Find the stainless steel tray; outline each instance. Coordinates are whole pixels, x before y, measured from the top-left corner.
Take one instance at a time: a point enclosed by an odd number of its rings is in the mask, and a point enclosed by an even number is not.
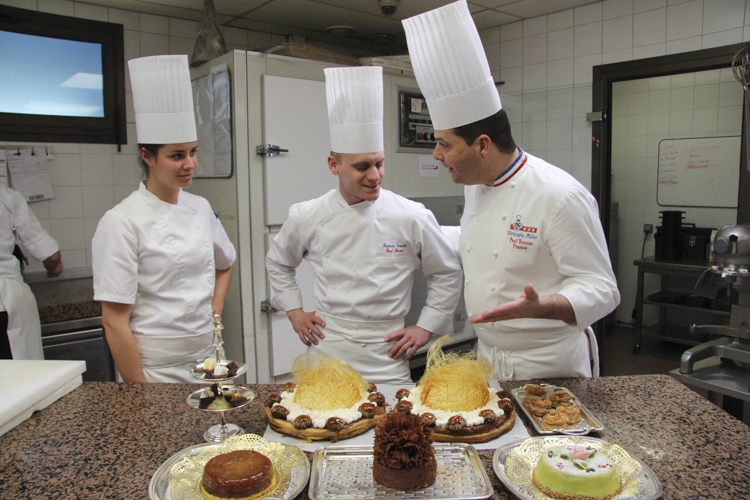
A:
[[[520,388],[514,389],[511,392],[517,402],[517,406],[524,412],[531,422],[535,430],[540,434],[547,435],[554,434],[577,435],[585,435],[593,431],[599,432],[604,430],[604,426],[578,399],[573,393],[566,388],[547,384],[528,384]],[[573,397],[572,403],[581,408],[583,418],[579,423],[566,429],[542,430],[542,418],[531,414],[523,403],[524,397],[527,395],[526,390],[527,385],[539,385],[547,390],[547,395],[553,394],[556,390],[561,390]]]
[[[508,477],[505,472],[505,467],[507,456],[513,449],[522,444],[526,440],[519,440],[497,448],[493,455],[493,468],[497,476],[509,491],[522,500],[539,500],[539,496],[522,485],[515,482]],[[659,480],[652,470],[644,463],[639,459],[631,454],[630,457],[638,462],[641,466],[637,475],[640,484],[638,493],[634,497],[628,496],[628,500],[654,500],[659,498],[663,493],[663,489]],[[586,436],[579,439],[593,443],[610,444],[605,441],[592,437]],[[535,437],[530,439],[550,439],[550,437]],[[612,500],[617,500],[621,498],[626,498],[622,495],[618,495]],[[543,494],[541,498],[547,498]]]
[[[475,448],[467,444],[434,444],[437,466],[437,476],[435,484],[425,489],[405,492],[397,490],[375,483],[372,476],[373,447],[353,445],[345,446],[330,446],[318,449],[314,454],[308,494],[311,500],[370,500],[393,499],[476,500],[489,498],[494,493],[489,478]]]

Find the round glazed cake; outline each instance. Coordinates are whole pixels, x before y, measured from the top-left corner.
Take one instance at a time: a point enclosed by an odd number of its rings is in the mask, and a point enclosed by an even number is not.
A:
[[[560,445],[551,447],[543,452],[533,471],[532,479],[535,485],[546,495],[554,498],[566,500],[608,500],[620,493],[622,485],[617,467],[609,457],[589,446],[573,445]]]
[[[391,412],[378,422],[375,428],[373,455],[373,478],[375,482],[398,490],[412,490],[423,489],[435,483],[437,472],[437,463],[435,459],[435,451],[432,445],[432,429],[421,422],[419,417],[415,415]]]
[[[210,500],[223,499],[250,499],[257,498],[271,491],[275,486],[275,482],[272,463],[270,459],[257,451],[249,450],[238,450],[212,457],[206,464],[201,481],[201,493]]]

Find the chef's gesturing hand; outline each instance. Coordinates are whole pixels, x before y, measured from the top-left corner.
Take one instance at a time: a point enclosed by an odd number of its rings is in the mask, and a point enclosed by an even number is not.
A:
[[[520,318],[533,318],[556,319],[561,320],[571,325],[576,326],[575,313],[570,303],[563,295],[555,294],[540,296],[531,284],[527,284],[522,294],[515,300],[501,305],[475,315],[471,319],[471,323],[487,323]]]
[[[310,312],[306,312],[301,308],[287,311],[287,315],[300,339],[307,347],[312,344],[319,345],[316,336],[323,340],[326,336],[320,331],[317,325],[325,327],[326,325],[322,318],[316,315],[314,311]]]
[[[400,337],[399,341],[389,350],[389,357],[393,359],[398,359],[403,355],[405,355],[404,361],[412,358],[418,349],[427,343],[431,336],[430,332],[417,326],[407,324],[404,328],[390,333],[383,339],[387,342]]]

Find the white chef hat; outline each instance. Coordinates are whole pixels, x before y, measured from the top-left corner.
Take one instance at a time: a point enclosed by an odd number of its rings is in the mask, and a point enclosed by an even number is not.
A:
[[[139,144],[171,144],[197,141],[192,92],[187,55],[160,55],[139,58],[128,61],[135,112],[137,139]]]
[[[440,8],[403,20],[410,58],[419,87],[426,100],[433,125],[436,130],[446,130],[473,123],[497,113],[502,107],[499,95],[493,79],[481,41],[465,0],[460,0]]]
[[[367,153],[383,151],[383,93],[382,66],[367,66],[365,67],[341,67],[325,69],[327,103],[331,143],[331,151],[339,153]]]

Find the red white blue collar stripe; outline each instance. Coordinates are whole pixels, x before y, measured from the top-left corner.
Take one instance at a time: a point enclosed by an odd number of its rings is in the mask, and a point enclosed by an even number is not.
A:
[[[510,166],[499,176],[494,180],[493,186],[497,187],[505,183],[513,177],[525,164],[527,160],[527,156],[520,146],[517,146],[520,152],[516,159],[512,162]]]

